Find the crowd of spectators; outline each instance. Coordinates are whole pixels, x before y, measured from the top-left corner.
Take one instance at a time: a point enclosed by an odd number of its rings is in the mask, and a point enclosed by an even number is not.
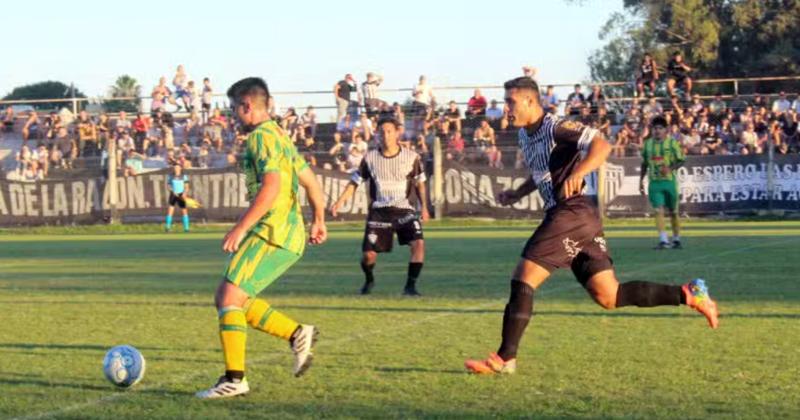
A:
[[[15,179],[44,180],[53,169],[72,169],[79,160],[107,166],[111,142],[117,147],[114,158],[122,174],[131,175],[146,169],[178,164],[185,167],[211,168],[235,165],[245,137],[237,123],[218,108],[212,108],[213,87],[207,76],[199,88],[182,67],[178,65],[170,87],[163,76],[151,91],[150,113],[89,114],[85,110],[74,115],[67,109],[43,115],[34,110],[17,115],[9,105],[2,113],[2,132],[20,131],[22,146],[16,153],[16,166],[8,176]],[[562,115],[598,129],[612,142],[614,157],[638,156],[644,140],[649,136],[649,121],[656,116],[664,116],[669,123],[672,136],[679,140],[688,155],[763,154],[772,143],[777,153],[800,153],[799,117],[800,95],[790,98],[782,91],[775,100],[758,94],[745,97],[716,95],[709,100],[690,94],[692,88],[691,69],[677,53],[667,65],[666,96],[657,97],[662,72],[651,56],[645,55],[637,69],[634,98],[630,101],[608,100],[601,85],[593,85],[587,91],[578,83],[564,101],[560,100],[553,86],[543,87],[540,100],[545,112]],[[438,103],[436,91],[423,74],[412,87],[409,99],[402,103],[381,100],[379,88],[384,80],[380,74],[369,72],[360,86],[352,74],[347,74],[333,87],[337,116],[334,128],[321,134],[315,108],[309,105],[301,115],[292,106],[279,114],[273,104],[269,110],[311,165],[346,172],[354,171],[367,149],[379,146],[377,121],[380,116],[389,114],[401,122],[403,146],[416,151],[427,161],[435,139],[440,139],[446,160],[503,168],[503,150],[520,167],[521,155],[513,150],[515,134],[509,129],[504,102],[485,97],[479,88],[461,102]],[[525,65],[524,76],[535,77],[536,69]],[[509,142],[499,144],[501,136]]]

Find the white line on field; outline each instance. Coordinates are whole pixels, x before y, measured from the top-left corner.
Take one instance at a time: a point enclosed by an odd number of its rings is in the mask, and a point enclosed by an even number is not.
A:
[[[84,408],[87,408],[133,396],[150,389],[162,387],[173,382],[187,382],[208,374],[204,372],[179,377],[175,380],[159,382],[154,384],[141,386],[126,392],[119,392],[99,398],[50,411],[42,412],[12,419],[13,420],[28,420],[45,418]],[[378,329],[354,334],[327,342],[334,344],[339,344],[367,337],[379,335],[390,331],[394,332],[402,328],[406,328],[438,319],[462,313],[464,309],[468,311],[478,310],[496,305],[497,300],[462,309],[462,312],[444,312],[401,324],[388,329]],[[798,239],[797,237],[787,240],[773,241],[699,256],[695,258],[683,259],[650,266],[645,269],[630,271],[627,275],[639,273],[645,271],[650,271],[654,268],[661,268],[676,265],[681,265],[691,262],[703,260],[713,257],[729,255],[760,248],[792,242]],[[577,287],[578,283],[570,283],[561,286],[552,288],[539,292],[538,295],[546,295]],[[265,362],[278,357],[278,354],[252,360],[251,365]]]

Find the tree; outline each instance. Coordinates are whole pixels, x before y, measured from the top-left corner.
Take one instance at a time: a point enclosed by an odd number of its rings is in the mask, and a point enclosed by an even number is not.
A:
[[[623,0],[624,14],[613,14],[601,31],[600,38],[607,43],[588,58],[592,78],[599,81],[618,80],[630,80],[644,52],[650,52],[662,68],[673,51],[680,51],[693,69],[694,78],[776,76],[800,74],[800,40],[795,33],[800,17],[800,0]]]
[[[56,81],[45,81],[14,88],[12,92],[3,97],[3,100],[30,100],[49,99],[86,98],[86,96],[75,87]],[[36,109],[56,109],[65,106],[70,106],[69,102],[47,102],[32,104]]]
[[[141,87],[135,78],[126,74],[118,77],[113,85],[109,89],[109,94],[111,98],[138,98],[136,99],[122,100],[104,101],[103,108],[109,112],[114,112],[125,111],[130,113],[134,113],[138,111],[140,102],[139,98],[141,94]]]

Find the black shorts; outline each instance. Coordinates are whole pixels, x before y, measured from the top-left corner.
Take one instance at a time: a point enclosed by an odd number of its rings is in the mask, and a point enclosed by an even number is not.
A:
[[[570,267],[578,281],[584,286],[594,274],[613,268],[613,263],[604,236],[598,210],[589,197],[578,197],[558,204],[548,212],[545,218],[527,242],[522,253],[522,257],[531,261],[551,272],[556,269]]]
[[[686,80],[687,80],[688,76],[678,76],[672,75],[668,78],[675,81],[675,85],[681,85],[685,84]]]
[[[390,252],[393,246],[393,233],[397,233],[398,241],[400,245],[406,245],[413,241],[423,239],[422,226],[415,212],[411,210],[394,208],[382,208],[378,209],[371,209],[369,213],[362,245],[362,251],[373,251],[377,253]]]
[[[183,197],[178,196],[171,192],[169,198],[169,205],[172,206],[178,205],[181,209],[186,209],[186,203]]]

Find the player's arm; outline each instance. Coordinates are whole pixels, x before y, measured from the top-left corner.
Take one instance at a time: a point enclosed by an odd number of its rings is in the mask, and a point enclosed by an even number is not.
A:
[[[322,244],[327,238],[327,230],[325,224],[325,216],[324,195],[313,171],[307,166],[298,173],[300,185],[306,190],[306,196],[312,208],[313,216],[309,241],[313,244]]]
[[[414,167],[412,175],[415,181],[415,189],[420,202],[421,222],[427,222],[430,218],[430,216],[427,204],[428,204],[426,184],[426,177],[422,165],[421,160],[418,156],[414,163]]]
[[[264,174],[261,187],[249,207],[236,224],[226,235],[223,240],[223,250],[227,252],[237,252],[240,243],[246,234],[272,207],[280,191],[280,173],[277,171],[271,171]]]
[[[358,186],[365,180],[369,178],[370,174],[366,159],[362,159],[358,169],[352,174],[350,182],[340,196],[330,207],[330,212],[333,217],[337,217],[339,208],[348,200],[351,198],[356,191]]]
[[[641,195],[645,195],[644,181],[649,167],[648,158],[644,148],[642,155],[643,160],[640,169],[639,190]]]
[[[573,172],[564,183],[561,194],[565,198],[569,198],[580,193],[583,187],[585,176],[598,169],[605,162],[611,151],[612,146],[599,131],[584,127],[577,141],[579,150],[586,150],[588,144],[588,149],[586,157],[576,166]]]
[[[532,193],[537,190],[536,184],[532,177],[528,177],[525,182],[515,189],[509,189],[498,194],[497,199],[498,203],[504,206],[509,206],[514,204],[524,197]]]
[[[674,171],[680,168],[685,162],[686,157],[679,143],[673,139],[674,140],[670,142],[673,149],[673,153],[675,160],[670,166],[670,170]]]

